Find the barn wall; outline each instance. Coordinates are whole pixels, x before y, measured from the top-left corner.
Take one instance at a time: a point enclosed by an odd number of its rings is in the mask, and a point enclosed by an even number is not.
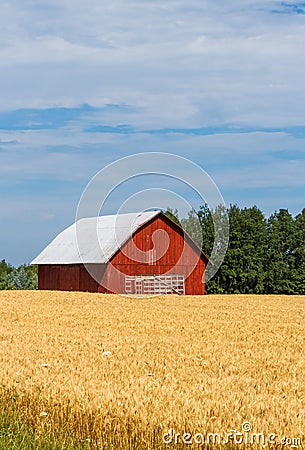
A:
[[[38,289],[43,290],[79,291],[92,292],[107,292],[96,280],[97,279],[102,279],[106,265],[92,265],[90,269],[96,278],[93,278],[83,265],[38,265]]]
[[[38,288],[41,290],[50,290],[59,289],[60,287],[60,266],[48,265],[38,265]]]
[[[78,291],[79,289],[79,284],[80,270],[79,266],[75,265],[75,266],[66,265],[62,266],[61,266],[60,270],[59,281],[59,290],[66,291]]]
[[[106,283],[108,291],[124,293],[125,285],[125,275],[154,274],[183,274],[185,277],[185,286],[186,294],[193,295],[200,295],[204,294],[204,283],[202,282],[206,263],[205,259],[195,246],[185,240],[182,231],[177,227],[173,227],[172,222],[162,216],[160,216],[136,232],[132,240],[128,241],[122,249],[112,258],[111,263],[107,268],[103,279]],[[161,229],[166,232],[169,238],[168,249],[164,252],[164,243],[166,239],[165,235],[160,238],[155,240],[155,246],[152,237],[154,232]],[[162,257],[157,259],[154,263],[150,263],[151,259],[152,251],[155,247],[155,255],[160,255],[164,253]],[[142,250],[146,255],[140,255],[136,248]]]
[[[75,291],[79,290],[79,277],[80,269],[78,265],[38,265],[38,288],[42,290],[56,290],[71,291]]]
[[[102,280],[105,272],[106,266],[105,264],[91,264],[87,266],[90,272],[90,274],[86,267],[82,265],[80,268],[80,285],[79,290],[89,292],[96,292],[107,293],[106,289],[102,286],[100,284],[97,280]]]

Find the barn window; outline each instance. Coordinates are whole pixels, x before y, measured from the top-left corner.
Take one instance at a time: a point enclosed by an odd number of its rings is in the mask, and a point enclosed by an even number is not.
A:
[[[125,276],[125,294],[142,294],[147,295],[152,294],[156,295],[171,294],[185,295],[185,290],[184,275],[173,274],[175,275],[147,275]]]

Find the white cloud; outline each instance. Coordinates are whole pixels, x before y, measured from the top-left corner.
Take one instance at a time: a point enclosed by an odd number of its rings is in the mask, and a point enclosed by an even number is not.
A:
[[[235,121],[268,125],[298,123],[303,120],[305,95],[301,89],[305,65],[303,24],[297,15],[282,15],[269,13],[279,3],[274,1],[235,1],[220,7],[209,1],[149,1],[145,2],[119,0],[108,2],[78,0],[74,2],[66,1],[26,2],[14,1],[6,5],[0,20],[3,26],[2,43],[0,53],[2,110],[25,106],[76,105],[84,102],[100,106],[107,103],[126,103],[142,107],[142,111],[134,118],[138,125],[165,126],[173,125],[186,126]]]
[[[273,0],[234,0],[221,4],[207,0],[112,0],[43,0],[6,0],[1,4],[0,27],[0,111],[24,108],[71,107],[86,103],[98,107],[109,104],[129,105],[128,113],[122,108],[96,111],[69,123],[60,129],[28,131],[0,131],[0,172],[2,192],[7,196],[2,208],[13,221],[14,213],[34,199],[31,182],[50,181],[50,186],[58,184],[70,192],[58,201],[58,193],[46,188],[39,201],[51,206],[42,208],[42,216],[46,219],[58,211],[68,223],[68,205],[74,204],[86,183],[98,170],[118,157],[145,151],[162,151],[176,153],[194,160],[210,173],[230,201],[237,202],[243,199],[244,188],[256,192],[262,207],[274,209],[289,203],[290,189],[296,189],[292,202],[295,208],[301,209],[304,196],[304,139],[297,139],[284,132],[198,136],[182,134],[152,135],[141,133],[128,135],[83,133],[83,128],[96,124],[115,126],[126,123],[139,130],[170,128],[190,128],[236,124],[250,128],[281,127],[304,125],[305,109],[305,93],[303,86],[305,67],[304,17],[293,14],[271,14],[272,10],[280,8],[280,2]],[[296,157],[281,159],[278,152],[290,150]],[[276,191],[284,187],[288,188],[281,198],[277,198]],[[24,197],[18,193],[18,182],[28,195]]]

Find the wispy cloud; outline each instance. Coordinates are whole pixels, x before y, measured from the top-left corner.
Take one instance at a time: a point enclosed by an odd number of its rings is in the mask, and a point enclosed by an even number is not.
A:
[[[305,13],[305,3],[296,3],[280,2],[277,9],[273,9],[271,13],[284,14],[297,14],[304,15]]]

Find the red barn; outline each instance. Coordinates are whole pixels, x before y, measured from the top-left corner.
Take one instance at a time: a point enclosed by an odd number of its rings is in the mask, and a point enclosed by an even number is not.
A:
[[[183,229],[160,211],[151,211],[142,213],[113,215],[81,219],[58,235],[40,254],[31,264],[38,264],[38,288],[44,290],[86,291],[93,292],[131,294],[165,294],[172,293],[194,295],[204,295],[204,273],[208,260],[206,256]]]

